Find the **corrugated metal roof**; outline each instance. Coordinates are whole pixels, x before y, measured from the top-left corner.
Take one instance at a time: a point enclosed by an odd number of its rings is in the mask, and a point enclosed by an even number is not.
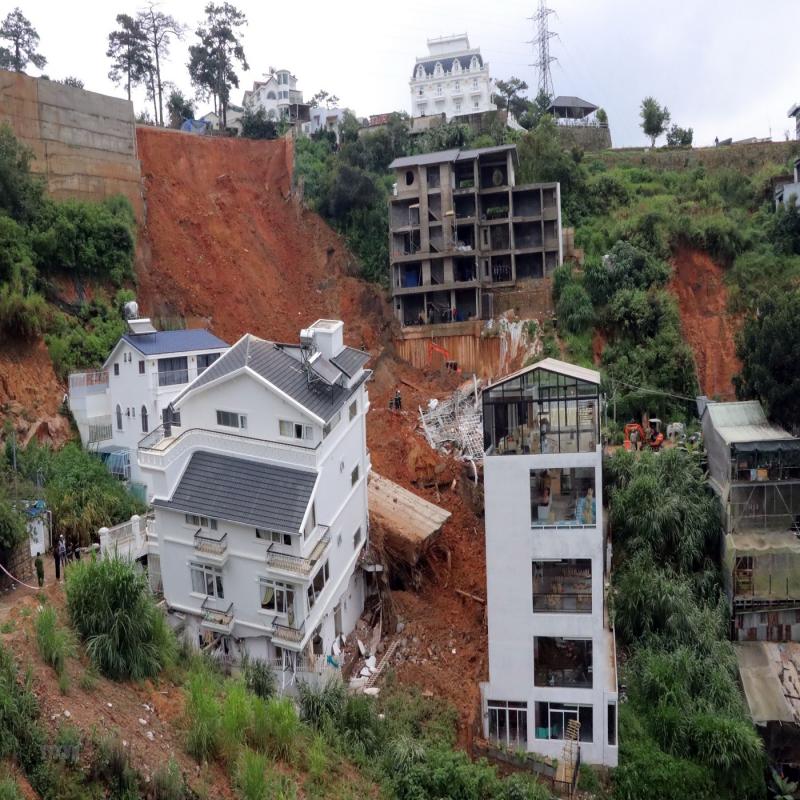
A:
[[[472,160],[481,156],[512,150],[516,153],[516,145],[512,144],[503,145],[474,149],[462,149],[458,148],[430,153],[408,156],[395,159],[389,166],[389,169],[398,169],[406,167],[446,163],[465,160]]]
[[[371,357],[369,353],[350,347],[345,347],[343,351],[330,360],[330,361],[350,379],[368,362]]]
[[[205,329],[189,329],[187,330],[159,331],[154,333],[145,333],[141,334],[125,333],[122,338],[144,355],[158,355],[202,350],[228,348],[228,344]]]
[[[295,469],[208,452],[201,451],[193,454],[187,468],[169,500],[153,500],[154,505],[265,529],[295,534],[299,531],[317,479],[317,473]]]
[[[712,425],[726,444],[731,444],[739,442],[751,442],[785,440],[790,440],[794,438],[789,433],[779,426],[769,422],[760,403],[755,400],[750,401],[726,402],[707,402],[705,412],[709,415]]]
[[[306,370],[301,361],[285,352],[283,348],[273,342],[264,340],[247,333],[230,350],[183,390],[172,403],[177,407],[186,395],[218,378],[244,368],[249,369],[287,395],[326,423],[341,409],[360,383],[348,389],[338,385],[332,387],[316,383],[310,384]],[[332,369],[336,369],[346,374],[341,368],[331,365]]]

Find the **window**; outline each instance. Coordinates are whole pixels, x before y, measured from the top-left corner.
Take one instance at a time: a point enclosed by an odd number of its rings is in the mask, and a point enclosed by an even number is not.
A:
[[[288,546],[291,546],[292,542],[292,538],[290,534],[256,528],[256,538]]]
[[[455,105],[455,110],[456,112],[460,112],[461,110],[461,104],[460,102],[456,102]]]
[[[356,531],[353,538],[354,544],[354,549],[357,549],[361,543],[362,537],[362,528],[359,526]]]
[[[479,101],[477,100],[475,100],[473,104],[474,111],[479,109]]]
[[[472,83],[473,83],[473,89],[478,89],[478,80],[479,79],[475,78]]]
[[[194,563],[190,563],[190,567],[192,584],[192,592],[202,594],[220,599],[224,599],[222,571],[217,568],[202,564]]]
[[[114,375],[119,377],[120,371],[119,363],[115,363],[114,366]]]
[[[323,438],[327,437],[333,429],[340,422],[341,418],[341,412],[337,412],[325,425],[323,428]]]
[[[221,426],[246,429],[246,415],[221,410],[217,410],[216,413],[217,424]]]
[[[275,100],[276,98],[275,92],[270,90],[266,95],[267,99]]]
[[[597,523],[597,501],[594,495],[595,481],[595,472],[593,467],[578,467],[576,468],[552,468],[545,470],[530,470],[531,527],[591,527]],[[546,437],[545,433],[540,433],[540,437]],[[535,431],[531,436],[536,437]]]
[[[607,726],[608,726],[607,737],[607,742],[609,746],[617,746],[617,730],[616,715],[617,707],[615,703],[608,703]]]
[[[480,67],[477,56],[472,56],[470,63],[470,69],[472,70],[476,70],[480,68]]]
[[[198,515],[190,514],[185,514],[185,523],[193,527],[205,528],[212,530],[217,530],[217,521],[216,519]]]
[[[460,88],[460,81],[456,80],[455,82],[454,80],[454,89],[458,91]]]
[[[121,406],[118,404],[116,407],[116,424],[118,432],[123,430],[122,411]]]
[[[187,357],[176,357],[174,358],[164,358],[158,360],[158,386],[164,386],[178,385],[188,382],[188,361]]]
[[[201,354],[197,356],[197,363],[198,375],[204,371],[220,357],[220,353],[209,353],[205,354]]]
[[[443,75],[443,68],[440,62],[436,62],[434,69],[434,74],[435,76],[439,76]]]
[[[355,486],[359,479],[359,465],[356,465],[351,473],[351,486]]]
[[[310,610],[322,592],[329,578],[329,571],[328,562],[326,561],[317,573],[314,578],[311,585],[307,588],[308,606]]]
[[[357,400],[354,400],[349,407],[349,420],[351,421],[357,416],[358,410]]]
[[[511,747],[515,749],[527,747],[527,703],[522,702],[487,700],[489,719],[489,739],[500,745]]]
[[[139,360],[138,364],[138,368],[139,374],[145,374],[145,363],[147,363],[143,360]]]
[[[592,688],[592,639],[567,639],[559,637],[534,637],[534,685],[546,687],[569,687]]]
[[[143,434],[148,432],[148,413],[145,405],[143,405],[141,409],[141,425]]]
[[[260,604],[262,609],[273,613],[288,616],[290,624],[294,621],[294,604],[295,590],[293,586],[280,582],[273,581],[262,578],[259,580],[260,586]]]
[[[419,65],[417,68],[417,78],[418,80],[422,80],[424,79],[426,74],[423,66]]]
[[[311,440],[313,437],[313,430],[312,426],[285,420],[279,420],[279,431],[281,436],[289,438]]]
[[[533,613],[559,612],[591,613],[592,608],[591,559],[563,559],[561,560],[532,561]]]
[[[424,91],[423,87],[419,87],[417,92],[418,96],[422,96],[424,95]]]
[[[571,721],[580,723],[579,738],[581,742],[591,743],[593,739],[593,707],[589,705],[537,702],[535,706],[536,726],[535,730],[537,739],[548,739],[563,740],[567,731],[567,725]]]
[[[442,84],[437,84],[436,88],[436,92],[437,96],[441,96],[443,93],[443,89]]]
[[[412,170],[407,170],[405,176],[405,183],[409,186],[413,185],[414,181],[414,174]]]

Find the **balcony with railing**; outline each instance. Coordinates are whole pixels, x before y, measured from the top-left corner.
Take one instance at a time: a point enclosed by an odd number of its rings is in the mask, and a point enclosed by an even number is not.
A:
[[[274,622],[272,638],[273,643],[279,645],[286,644],[291,647],[297,647],[303,640],[305,633],[305,621],[299,625],[292,625]]]
[[[158,371],[153,373],[153,388],[162,389],[168,389],[175,386],[179,386],[189,382],[189,371],[187,367],[182,369]]]
[[[69,374],[69,393],[71,397],[78,397],[90,394],[101,394],[105,392],[108,387],[109,375],[107,370],[89,371]]]
[[[194,537],[194,547],[197,554],[218,563],[223,563],[227,557],[227,533],[217,534],[199,528]]]
[[[202,617],[201,626],[214,631],[226,634],[231,634],[234,622],[233,607],[233,602],[227,603],[223,601],[209,596],[203,602],[201,606]]]
[[[91,444],[109,440],[112,439],[113,434],[112,419],[111,415],[101,415],[103,416],[91,417],[88,418],[88,431],[86,443]]]
[[[269,569],[284,573],[288,573],[294,576],[309,577],[318,561],[323,557],[330,543],[330,535],[326,531],[319,539],[308,557],[303,557],[281,552],[275,549],[275,545],[271,544],[266,553],[266,564]],[[323,528],[325,526],[317,526]]]

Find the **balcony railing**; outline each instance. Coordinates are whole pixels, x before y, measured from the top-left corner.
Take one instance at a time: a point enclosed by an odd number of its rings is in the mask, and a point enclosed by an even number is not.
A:
[[[108,386],[109,375],[107,370],[92,371],[73,373],[69,375],[69,394],[72,396],[81,396],[89,394],[97,394],[105,392]]]
[[[189,382],[189,376],[188,369],[177,369],[179,370],[160,371],[156,373],[157,377],[157,387],[167,387],[185,384]]]
[[[197,551],[204,554],[216,556],[221,556],[227,551],[227,533],[224,533],[220,536],[214,536],[203,533],[201,529],[196,532],[194,539],[194,546]]]
[[[102,416],[89,418],[87,443],[96,443],[112,439],[112,419],[111,415],[106,415]]]
[[[165,439],[162,426],[139,442],[138,459],[141,466],[164,470],[189,451],[199,449],[217,451],[223,451],[227,454],[274,460],[305,467],[316,467],[316,448],[308,448],[198,428],[192,428],[184,431],[174,438]]]
[[[202,602],[201,609],[203,616],[203,622],[209,625],[230,630],[233,624],[233,602],[227,604],[209,596]]]
[[[277,622],[273,624],[273,640],[283,641],[297,644],[301,642],[305,633],[305,621],[298,626],[282,624]]]
[[[308,576],[324,553],[330,541],[330,535],[326,533],[319,540],[310,556],[306,558],[280,552],[273,550],[274,544],[269,547],[266,553],[266,562],[268,567],[294,573],[303,576]]]

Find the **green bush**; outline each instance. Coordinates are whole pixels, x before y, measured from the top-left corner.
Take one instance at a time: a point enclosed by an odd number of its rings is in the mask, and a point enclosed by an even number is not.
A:
[[[120,737],[115,734],[109,734],[100,738],[95,742],[93,759],[91,767],[91,775],[96,780],[100,780],[110,789],[112,797],[128,798],[132,799],[138,796],[139,776],[131,764],[129,750],[124,746]]]
[[[276,694],[276,680],[274,672],[271,666],[267,662],[257,659],[252,659],[245,657],[242,663],[242,671],[248,690],[257,696],[263,699],[268,699]]]
[[[27,293],[12,288],[10,284],[0,286],[0,331],[10,338],[25,340],[32,340],[37,338],[47,326],[50,313],[48,306],[40,295],[35,293]]]
[[[73,565],[67,573],[66,589],[67,605],[73,625],[85,642],[87,651],[92,661],[103,674],[115,680],[133,679],[138,680],[154,676],[175,659],[176,644],[162,613],[157,607],[150,592],[146,577],[130,563],[118,558],[105,558],[98,560],[84,560]]]
[[[186,687],[186,714],[188,723],[187,742],[187,751],[200,763],[211,760],[216,757],[220,747],[221,730],[220,721],[220,707],[215,695],[216,686],[209,672],[205,669],[193,669],[189,675]]]
[[[262,734],[266,747],[266,751],[273,757],[289,762],[294,761],[298,736],[300,731],[300,721],[292,701],[288,698],[270,698],[266,703],[266,712],[263,722]]]
[[[8,775],[0,777],[0,800],[25,800],[16,781],[12,776]]]
[[[275,794],[268,794],[269,788],[265,777],[269,763],[267,757],[248,749],[242,751],[236,766],[236,786],[239,798],[243,800],[273,800]]]
[[[573,333],[581,333],[590,327],[594,320],[594,312],[591,299],[581,283],[573,282],[564,287],[557,305],[557,315],[560,325],[567,331]]]
[[[174,757],[170,757],[166,765],[158,766],[153,773],[151,783],[151,792],[152,800],[188,800],[189,795],[178,764]]]
[[[327,753],[327,747],[324,739],[320,734],[314,735],[306,752],[306,767],[312,784],[318,788],[323,786],[327,775],[329,763]]]
[[[323,685],[315,686],[302,681],[298,683],[298,698],[301,719],[316,730],[322,730],[328,722],[338,724],[346,702],[346,691],[341,681],[330,677]]]
[[[222,752],[230,764],[234,763],[239,749],[252,725],[252,710],[246,687],[242,681],[229,681],[226,685],[225,697],[222,703],[220,726],[220,737]]]
[[[0,485],[0,549],[10,549],[24,541],[27,536],[27,530],[25,520],[22,514],[11,502],[4,494],[2,487]]]
[[[51,606],[46,606],[39,611],[34,623],[38,650],[43,660],[54,669],[58,676],[63,676],[67,658],[75,657],[75,647],[71,632],[58,624],[55,609]]]

